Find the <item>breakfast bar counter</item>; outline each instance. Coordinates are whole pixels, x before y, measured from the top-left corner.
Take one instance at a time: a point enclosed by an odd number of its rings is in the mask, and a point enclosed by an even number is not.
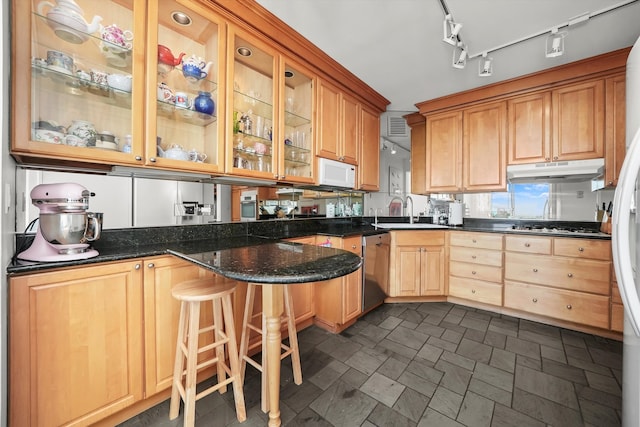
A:
[[[186,254],[169,249],[168,253],[172,254],[223,276],[240,281],[261,285],[263,289],[262,296],[262,304],[266,322],[266,372],[268,387],[269,426],[274,427],[281,425],[279,403],[281,331],[281,316],[284,310],[283,295],[283,287],[300,283],[321,281],[343,276],[359,269],[363,260],[354,253],[338,249],[288,242],[272,242],[254,246],[248,246],[211,251]]]

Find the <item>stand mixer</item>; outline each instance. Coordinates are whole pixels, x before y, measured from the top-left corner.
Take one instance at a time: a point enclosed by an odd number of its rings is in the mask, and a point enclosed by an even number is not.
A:
[[[28,249],[18,254],[17,258],[29,261],[64,261],[93,258],[99,254],[96,250],[90,248],[88,242],[96,240],[100,237],[102,225],[102,213],[87,212],[89,199],[93,194],[81,185],[73,183],[58,183],[56,184],[41,184],[34,187],[30,194],[32,204],[40,209],[39,224],[33,243]]]

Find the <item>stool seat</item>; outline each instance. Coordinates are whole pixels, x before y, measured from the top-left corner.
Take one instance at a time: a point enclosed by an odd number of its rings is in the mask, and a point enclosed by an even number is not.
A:
[[[217,390],[221,393],[225,393],[227,384],[233,383],[234,398],[237,418],[241,423],[246,419],[246,415],[237,343],[232,307],[231,295],[236,289],[236,281],[215,275],[216,276],[185,281],[174,285],[171,292],[173,297],[181,302],[169,417],[172,421],[178,416],[181,399],[184,403],[184,427],[192,427],[195,422],[195,402]],[[215,365],[217,370],[217,384],[196,393],[197,370]],[[200,303],[212,301],[213,324],[200,328]],[[199,347],[199,338],[201,334],[212,332],[213,343]],[[212,359],[198,361],[198,355],[214,349]],[[229,363],[226,363],[225,355],[228,355]]]
[[[221,276],[214,276],[213,278],[197,279],[190,280],[178,283],[171,290],[172,296],[178,300],[191,302],[212,300],[216,298],[221,298],[234,292],[236,288],[236,282]]]

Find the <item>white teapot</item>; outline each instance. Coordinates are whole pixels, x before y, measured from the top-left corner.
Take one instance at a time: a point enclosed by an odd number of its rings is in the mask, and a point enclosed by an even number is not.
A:
[[[84,18],[82,9],[72,0],[56,0],[56,4],[43,0],[38,5],[38,13],[47,17],[49,25],[57,36],[68,42],[78,44],[83,43],[89,39],[89,35],[97,31],[103,18],[97,15],[93,17],[91,23],[87,23]],[[49,9],[45,14],[45,9],[48,5]]]

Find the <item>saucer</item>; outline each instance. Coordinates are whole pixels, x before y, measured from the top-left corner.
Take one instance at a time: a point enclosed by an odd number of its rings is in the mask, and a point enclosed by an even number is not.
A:
[[[72,72],[62,67],[54,66],[55,65],[51,65],[47,66],[48,71],[49,70],[56,71],[54,72],[65,74],[69,76],[72,76],[73,74]]]

